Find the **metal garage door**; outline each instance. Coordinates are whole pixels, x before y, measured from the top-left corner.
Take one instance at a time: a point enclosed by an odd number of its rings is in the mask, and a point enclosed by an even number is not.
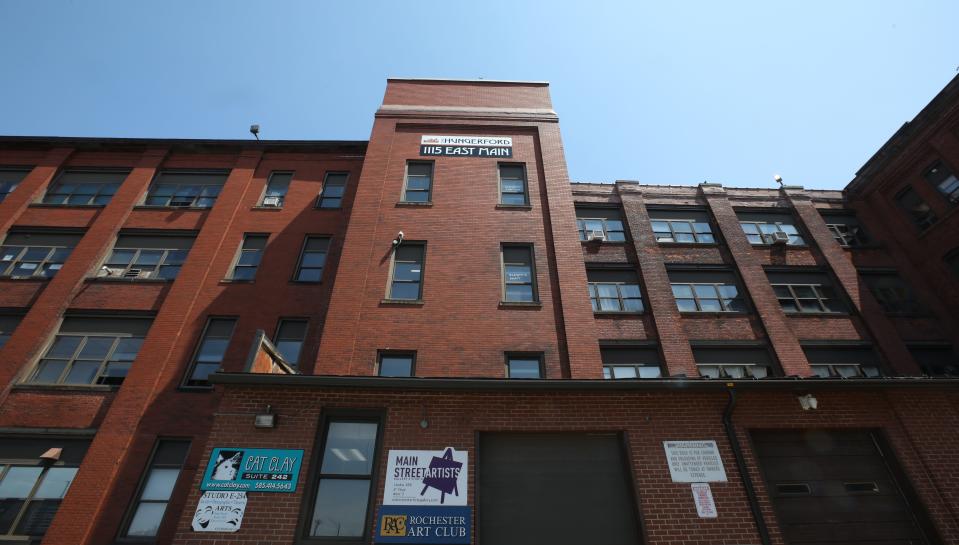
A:
[[[884,457],[879,439],[870,431],[803,430],[795,431],[753,432],[753,441],[784,538],[789,545],[918,545],[931,543],[927,519],[900,486],[903,482],[894,476],[898,471],[888,451]]]
[[[478,518],[480,525],[479,542],[485,545],[528,545],[532,544],[573,545],[600,543],[607,545],[634,545],[640,542],[631,478],[626,466],[622,438],[615,434],[544,434],[482,434],[479,452]]]

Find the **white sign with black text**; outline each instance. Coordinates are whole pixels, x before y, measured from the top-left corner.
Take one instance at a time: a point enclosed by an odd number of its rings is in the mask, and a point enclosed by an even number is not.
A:
[[[708,483],[692,483],[691,488],[693,496],[697,509],[697,513],[700,518],[717,518],[718,516],[715,503]]]
[[[193,530],[197,532],[237,532],[241,525],[247,503],[246,492],[212,491],[205,491],[200,499],[192,523]]]
[[[694,483],[717,482],[727,482],[723,464],[716,442],[712,440],[703,440],[701,441],[664,441],[665,452],[673,482]]]
[[[442,135],[421,135],[420,156],[480,157],[511,158],[513,141],[511,137],[493,136],[464,136]]]

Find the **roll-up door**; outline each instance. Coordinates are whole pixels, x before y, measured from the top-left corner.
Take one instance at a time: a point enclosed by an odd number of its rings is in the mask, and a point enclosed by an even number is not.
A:
[[[935,543],[924,512],[904,489],[891,453],[881,451],[881,442],[872,431],[801,430],[797,431],[757,431],[752,433],[753,442],[785,541],[790,545],[921,545]]]
[[[482,434],[479,453],[479,541],[485,545],[527,545],[531,544],[572,545],[599,543],[606,545],[632,545],[640,543],[637,513],[632,490],[632,479],[626,465],[622,437],[617,434],[576,434],[572,433],[512,434]]]

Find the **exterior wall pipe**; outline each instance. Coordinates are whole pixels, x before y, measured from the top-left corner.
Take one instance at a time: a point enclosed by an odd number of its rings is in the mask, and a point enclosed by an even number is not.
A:
[[[752,482],[732,420],[733,413],[736,406],[736,393],[732,384],[727,384],[728,400],[722,419],[748,499],[755,523],[763,545],[772,545],[767,526],[766,526],[755,489]]]

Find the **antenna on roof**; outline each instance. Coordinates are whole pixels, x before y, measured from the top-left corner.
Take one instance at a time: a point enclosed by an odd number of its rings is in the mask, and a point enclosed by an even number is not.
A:
[[[258,124],[252,124],[250,127],[249,132],[254,135],[254,136],[258,142],[259,140],[258,135],[260,127]]]

